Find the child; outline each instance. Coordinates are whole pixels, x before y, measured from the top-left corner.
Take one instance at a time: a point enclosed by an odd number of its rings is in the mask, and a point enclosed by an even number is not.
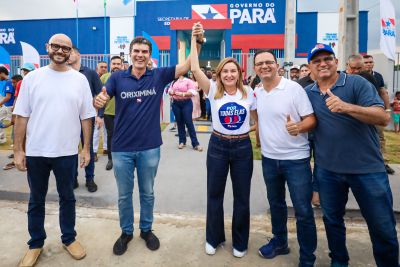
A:
[[[391,105],[392,105],[393,111],[393,117],[395,133],[399,134],[400,132],[399,128],[400,116],[400,93],[399,91],[395,93],[395,96],[393,101]]]

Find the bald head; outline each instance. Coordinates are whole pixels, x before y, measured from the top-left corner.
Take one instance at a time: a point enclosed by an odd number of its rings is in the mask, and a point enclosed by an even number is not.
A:
[[[47,51],[52,63],[56,65],[65,65],[71,55],[72,45],[71,39],[66,35],[64,34],[55,34],[50,38],[48,43],[46,46]]]
[[[58,43],[72,47],[72,42],[70,38],[67,35],[59,33],[60,34],[55,34],[50,38],[48,44],[55,43],[55,42]]]
[[[363,58],[361,55],[357,54],[355,55],[350,55],[347,61],[347,65],[346,72],[350,74],[358,74],[365,69],[364,68]]]

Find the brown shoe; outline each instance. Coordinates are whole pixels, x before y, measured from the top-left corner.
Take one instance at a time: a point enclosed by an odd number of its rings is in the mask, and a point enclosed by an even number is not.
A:
[[[38,248],[34,249],[29,249],[24,256],[21,261],[19,266],[22,267],[31,267],[35,265],[42,251],[42,248]]]
[[[178,149],[184,149],[182,148],[186,147],[186,145],[182,143],[181,142],[178,146]]]
[[[94,162],[98,162],[98,157],[97,153],[94,153]]]
[[[79,260],[85,257],[86,255],[85,249],[82,246],[79,242],[80,241],[75,240],[74,242],[67,246],[64,245],[64,247],[74,259]]]
[[[203,149],[200,145],[196,145],[198,146],[194,147],[194,150],[201,152],[203,151]]]
[[[108,151],[107,150],[103,150],[103,155],[108,155]]]

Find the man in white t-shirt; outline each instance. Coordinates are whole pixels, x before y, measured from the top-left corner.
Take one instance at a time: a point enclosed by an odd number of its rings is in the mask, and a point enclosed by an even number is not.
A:
[[[269,50],[259,50],[254,57],[254,69],[261,80],[262,86],[255,89],[259,131],[261,143],[263,174],[267,189],[267,195],[270,206],[273,238],[265,245],[260,248],[259,255],[269,259],[281,254],[289,254],[287,230],[287,206],[285,200],[285,181],[287,183],[296,216],[297,236],[300,249],[300,266],[313,266],[315,261],[314,253],[317,243],[316,229],[313,211],[311,204],[312,190],[312,176],[310,164],[309,147],[307,132],[316,126],[316,121],[311,104],[304,90],[300,85],[277,74],[279,66],[273,52]]]
[[[34,266],[42,250],[46,236],[44,225],[45,213],[45,202],[48,186],[50,171],[55,175],[60,202],[60,217],[61,239],[64,246],[74,259],[82,259],[86,254],[85,250],[75,238],[75,198],[73,190],[80,138],[81,124],[85,141],[82,149],[80,167],[86,167],[91,159],[89,151],[91,130],[91,120],[96,114],[88,81],[85,76],[70,68],[66,63],[70,55],[72,46],[70,38],[63,34],[56,34],[51,37],[46,47],[50,60],[49,65],[31,72],[24,78],[14,112],[16,116],[14,146],[14,154],[16,167],[22,171],[27,171],[30,190],[30,197],[28,211],[28,228],[31,238],[28,242],[29,249],[21,261],[20,266]],[[26,137],[26,148],[24,141]]]

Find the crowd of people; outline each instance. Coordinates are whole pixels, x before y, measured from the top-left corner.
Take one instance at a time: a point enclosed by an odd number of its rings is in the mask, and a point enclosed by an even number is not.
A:
[[[14,106],[12,123],[14,127],[14,164],[20,171],[26,171],[30,189],[28,213],[29,248],[19,266],[33,266],[41,254],[45,239],[45,202],[50,172],[54,171],[60,202],[60,215],[61,241],[74,259],[82,259],[86,254],[84,247],[76,240],[74,188],[78,187],[77,167],[85,168],[86,186],[90,193],[98,190],[94,178],[94,163],[97,157],[98,135],[105,130],[107,139],[103,148],[108,154],[107,170],[113,169],[118,191],[118,208],[121,233],[113,245],[113,253],[118,256],[125,253],[134,233],[134,215],[132,197],[136,169],[140,204],[139,234],[151,251],[160,248],[160,241],[153,231],[154,184],[160,158],[161,135],[160,122],[160,103],[166,91],[170,95],[178,129],[178,149],[186,147],[186,127],[194,150],[202,151],[193,123],[194,96],[204,100],[204,117],[210,119],[213,127],[207,151],[207,203],[205,245],[205,254],[214,255],[226,240],[225,233],[223,203],[228,172],[233,186],[232,255],[240,259],[247,254],[250,228],[250,190],[253,173],[253,150],[249,133],[254,128],[261,148],[263,175],[271,214],[272,236],[257,252],[266,259],[289,253],[287,222],[288,212],[285,195],[287,185],[295,212],[300,266],[314,266],[316,259],[317,233],[312,204],[321,206],[332,267],[348,266],[350,260],[346,245],[345,209],[350,188],[367,223],[377,267],[399,266],[399,251],[392,197],[388,177],[391,171],[384,159],[384,143],[383,128],[390,122],[392,107],[395,115],[400,113],[400,100],[397,95],[391,104],[381,75],[373,70],[373,57],[368,55],[353,55],[348,58],[346,71],[338,71],[338,60],[330,46],[318,43],[308,52],[307,64],[291,67],[287,79],[272,50],[258,50],[253,57],[256,76],[246,79],[239,63],[230,57],[221,60],[215,70],[208,73],[200,68],[199,53],[204,42],[204,31],[201,23],[195,23],[192,30],[190,54],[185,61],[175,66],[154,69],[151,62],[152,43],[143,37],[135,37],[129,48],[132,65],[125,69],[122,58],[115,56],[110,59],[110,72],[107,72],[107,62],[100,62],[95,71],[81,65],[79,49],[73,46],[69,37],[63,34],[53,35],[46,46],[50,60],[49,65],[25,74],[15,101],[13,91],[9,89],[0,105]],[[7,79],[8,71],[0,67],[0,78]],[[399,116],[394,116],[397,126],[399,132]],[[79,142],[83,148],[78,158]],[[185,77],[190,71],[191,79]]]

